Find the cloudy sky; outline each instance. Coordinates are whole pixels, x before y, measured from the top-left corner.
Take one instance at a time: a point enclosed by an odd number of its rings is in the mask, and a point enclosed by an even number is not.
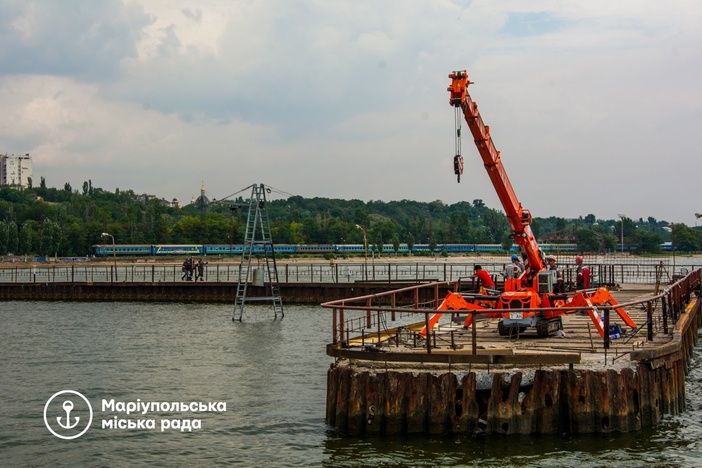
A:
[[[67,181],[78,188],[84,179],[111,190],[117,187],[190,201],[203,180],[210,195],[217,198],[259,181],[293,194],[339,198],[439,200],[451,202],[481,198],[494,207],[500,206],[471,140],[463,138],[466,173],[459,185],[452,174],[453,112],[447,101],[448,72],[466,68],[475,84],[469,89],[482,110],[521,201],[537,216],[649,216],[694,224],[693,212],[702,212],[699,187],[702,167],[702,2],[696,1],[380,1],[282,0],[176,1],[172,0],[0,1],[0,153],[32,153],[36,179],[43,174],[49,185],[60,186]]]

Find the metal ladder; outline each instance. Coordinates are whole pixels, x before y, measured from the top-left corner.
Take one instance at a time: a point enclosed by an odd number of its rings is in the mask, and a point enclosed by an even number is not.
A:
[[[274,248],[267,209],[266,188],[264,184],[253,184],[251,188],[251,195],[248,206],[247,221],[237,284],[234,315],[231,320],[242,322],[246,301],[270,301],[274,312],[274,319],[285,317],[281,296]],[[249,281],[256,279],[250,277],[252,272],[251,263],[254,253],[262,253],[265,260],[265,272],[268,282],[264,276],[263,281],[267,295],[256,297],[247,296]],[[257,240],[257,232],[261,233]]]

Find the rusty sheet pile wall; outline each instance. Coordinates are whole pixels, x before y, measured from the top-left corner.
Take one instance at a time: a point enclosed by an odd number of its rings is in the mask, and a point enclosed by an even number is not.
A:
[[[524,434],[629,432],[656,425],[667,414],[679,414],[685,410],[685,377],[702,322],[702,303],[699,298],[702,270],[698,270],[666,290],[659,298],[666,304],[663,310],[671,321],[670,340],[660,346],[631,352],[629,365],[601,364],[595,367],[564,366],[521,368],[503,366],[493,369],[482,367],[427,365],[418,362],[407,364],[341,359],[330,366],[327,377],[326,421],[330,426],[347,435],[412,433],[481,433]]]

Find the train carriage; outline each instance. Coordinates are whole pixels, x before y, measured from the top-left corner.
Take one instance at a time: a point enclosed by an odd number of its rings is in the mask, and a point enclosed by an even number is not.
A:
[[[152,255],[151,245],[139,244],[98,244],[92,246],[91,250],[93,255],[98,257],[105,256],[103,257],[114,256],[148,256]]]
[[[204,255],[241,255],[243,250],[243,244],[160,244],[156,245],[130,244],[98,244],[91,247],[92,254],[97,257],[120,256],[135,256]],[[364,254],[364,244],[275,244],[275,253],[292,255],[299,254],[319,254],[334,253],[339,255],[356,254]],[[499,244],[446,244],[436,244],[433,253],[444,252],[451,254],[486,253],[500,254],[504,252],[503,246]],[[541,244],[543,252],[575,252],[579,251],[576,244]],[[411,253],[419,254],[432,252],[429,244],[413,244],[411,251],[408,244],[402,242],[399,246],[398,253]],[[395,249],[393,244],[382,244],[382,254],[395,254]],[[256,243],[253,248],[253,254],[263,254],[265,246]],[[368,244],[368,252],[378,253],[378,246],[372,243]],[[511,252],[518,252],[520,248],[516,245],[512,245]],[[670,249],[670,245],[663,245],[662,249]]]

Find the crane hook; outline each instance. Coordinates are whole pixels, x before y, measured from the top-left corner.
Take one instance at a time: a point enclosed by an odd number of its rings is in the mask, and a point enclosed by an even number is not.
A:
[[[460,179],[462,174],[463,174],[464,165],[464,161],[462,155],[458,154],[454,156],[454,173],[457,177],[457,182],[460,183]]]

